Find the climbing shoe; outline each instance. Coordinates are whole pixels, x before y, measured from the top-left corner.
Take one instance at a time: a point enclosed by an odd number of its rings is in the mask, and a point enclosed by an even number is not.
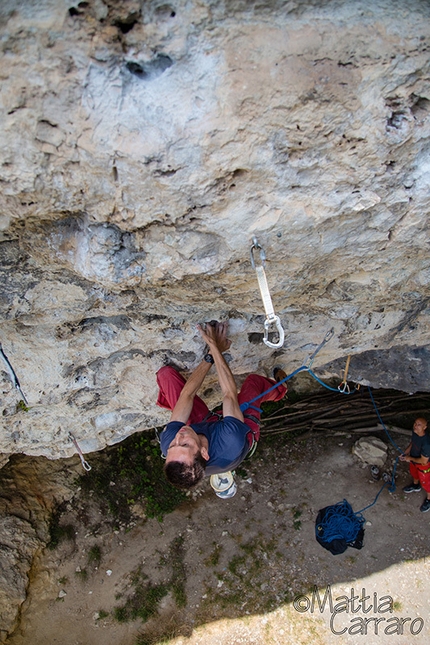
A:
[[[424,513],[430,510],[430,499],[426,499],[423,503],[420,508],[420,511]]]
[[[273,378],[278,382],[285,378],[287,375],[285,371],[281,368],[279,367],[275,367],[273,370]]]
[[[417,492],[421,491],[421,486],[418,482],[418,484],[412,484],[404,487],[403,490],[404,493],[408,493]]]

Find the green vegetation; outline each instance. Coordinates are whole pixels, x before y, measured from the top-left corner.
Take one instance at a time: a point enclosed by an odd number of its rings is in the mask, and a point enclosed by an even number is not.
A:
[[[47,545],[48,548],[52,550],[56,548],[63,539],[71,540],[75,540],[75,528],[71,524],[61,525],[60,522],[61,515],[63,514],[64,508],[61,504],[52,514],[50,519],[49,532],[50,539]]]
[[[186,499],[185,494],[171,486],[164,477],[163,468],[163,463],[158,442],[150,437],[148,432],[134,434],[129,437],[118,446],[108,448],[99,460],[95,462],[91,470],[80,477],[78,483],[86,493],[93,491],[100,505],[111,513],[116,520],[128,523],[131,517],[130,507],[138,501],[144,506],[147,517],[156,518],[161,521],[164,515],[171,512],[182,502]]]
[[[187,601],[185,588],[186,576],[186,571],[184,563],[184,538],[179,536],[174,539],[170,547],[169,556],[172,566],[172,575],[170,584],[177,607],[181,608],[185,607]]]
[[[240,578],[242,578],[242,574],[240,572],[240,568],[242,568],[246,561],[246,556],[242,556],[237,555],[233,556],[228,565],[228,569],[231,573]]]
[[[109,612],[107,612],[104,610],[99,610],[98,613],[98,617],[99,621],[101,619],[107,618],[109,616]]]
[[[181,535],[171,542],[168,554],[161,561],[162,565],[171,565],[171,571],[170,580],[157,584],[150,582],[147,575],[142,572],[141,565],[131,574],[131,581],[132,593],[128,595],[123,605],[113,609],[113,616],[119,622],[127,622],[139,618],[144,622],[157,613],[160,601],[171,591],[176,605],[180,609],[186,606],[187,600],[185,588],[186,578],[186,571],[184,563],[184,539]]]
[[[86,569],[84,569],[86,568],[75,571],[75,573],[76,577],[80,579],[83,583],[87,581],[88,577],[88,573]]]
[[[135,584],[133,595],[128,598],[122,607],[116,607],[113,611],[114,618],[119,622],[125,622],[139,618],[145,623],[151,616],[157,613],[159,603],[167,594],[169,590],[167,586],[163,584],[155,585],[140,581]]]
[[[97,545],[93,545],[90,549],[88,553],[88,564],[91,565],[98,567],[101,561],[102,556],[100,547]]]
[[[300,518],[302,514],[302,510],[301,509],[297,507],[293,507],[291,510],[293,517],[293,528],[296,530],[300,530],[302,525],[302,521],[298,519]]]
[[[218,544],[215,542],[213,542],[214,547],[212,551],[209,555],[204,561],[205,565],[215,567],[219,562],[219,560],[222,548],[222,545]]]
[[[248,476],[246,469],[241,466],[237,466],[239,467],[236,467],[235,472],[237,476],[243,479],[246,479]]]

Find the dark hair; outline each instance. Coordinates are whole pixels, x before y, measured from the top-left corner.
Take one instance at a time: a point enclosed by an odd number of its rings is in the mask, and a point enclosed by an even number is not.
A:
[[[192,464],[191,465],[178,461],[172,461],[165,464],[164,469],[166,477],[171,484],[180,489],[190,489],[202,480],[205,473],[206,461],[199,451],[195,456]]]

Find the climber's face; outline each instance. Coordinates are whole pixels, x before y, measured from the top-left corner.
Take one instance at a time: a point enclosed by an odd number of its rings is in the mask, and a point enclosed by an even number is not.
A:
[[[204,459],[208,460],[209,456],[199,436],[190,426],[184,425],[179,430],[167,449],[166,462],[177,461],[190,465],[194,462],[195,457],[200,451]]]

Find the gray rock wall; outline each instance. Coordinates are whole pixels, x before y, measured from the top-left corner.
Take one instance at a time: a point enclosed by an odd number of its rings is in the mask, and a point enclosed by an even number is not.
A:
[[[318,356],[314,366],[339,374],[348,354],[352,354],[350,376],[375,386],[392,384],[407,391],[429,390],[425,360],[429,345],[428,307],[430,271],[428,230],[430,159],[429,3],[417,0],[355,0],[264,2],[185,0],[170,3],[94,0],[80,4],[55,0],[3,0],[0,9],[1,69],[0,340],[17,373],[31,410],[17,410],[18,397],[5,372],[0,372],[3,409],[0,452],[65,457],[75,453],[67,434],[72,431],[85,451],[99,449],[136,431],[163,423],[168,415],[156,407],[155,371],[166,361],[191,370],[202,357],[203,345],[194,328],[199,320],[231,318],[231,366],[239,381],[252,369],[269,373],[275,363],[292,370],[302,364],[332,326],[336,335]],[[271,350],[262,343],[264,311],[248,252],[255,234],[269,256],[266,268],[274,306],[285,328],[286,340],[282,350]],[[214,375],[208,377],[207,397],[211,404],[219,397]]]

